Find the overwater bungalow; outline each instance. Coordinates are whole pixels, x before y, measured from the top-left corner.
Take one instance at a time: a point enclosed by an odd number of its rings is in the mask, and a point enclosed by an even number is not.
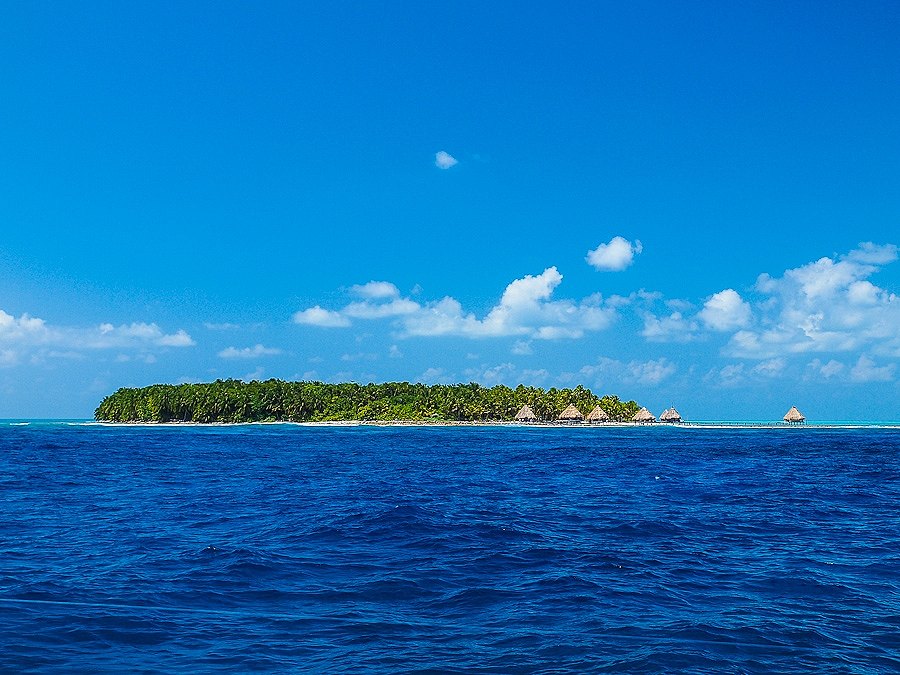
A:
[[[666,423],[678,424],[683,422],[682,418],[679,412],[673,407],[669,408],[662,413],[660,417],[660,421]]]
[[[515,416],[515,420],[519,422],[534,422],[537,418],[531,407],[525,403],[519,411]]]
[[[801,424],[805,423],[806,418],[800,412],[796,406],[792,406],[783,418],[784,422],[791,424]]]
[[[584,416],[574,404],[570,404],[558,417],[558,421],[570,423],[583,421]]]
[[[656,422],[656,417],[645,407],[643,407],[633,416],[632,421],[640,423],[652,423]]]
[[[586,416],[586,421],[591,424],[608,422],[610,418],[607,412],[598,405]]]

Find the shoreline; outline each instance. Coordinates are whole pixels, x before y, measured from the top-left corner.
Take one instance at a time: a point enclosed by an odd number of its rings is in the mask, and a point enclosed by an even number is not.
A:
[[[633,428],[666,429],[734,429],[760,430],[767,429],[806,430],[863,429],[900,429],[900,422],[831,422],[796,424],[776,422],[705,421],[674,423],[609,422],[588,424],[580,423],[539,422],[531,423],[492,421],[479,422],[467,421],[426,421],[404,420],[387,421],[357,420],[305,422],[281,421],[235,422],[126,422],[89,421],[80,422],[67,421],[59,423],[76,426],[141,427],[164,427],[168,428],[191,427],[287,426],[312,427],[486,427],[528,429],[612,429]]]

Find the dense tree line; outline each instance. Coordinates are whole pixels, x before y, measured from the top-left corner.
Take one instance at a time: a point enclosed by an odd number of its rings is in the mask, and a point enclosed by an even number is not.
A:
[[[572,389],[545,389],[520,385],[514,389],[501,385],[487,388],[476,383],[449,385],[412,384],[404,382],[360,385],[355,383],[289,382],[274,379],[248,382],[230,379],[201,384],[155,385],[142,388],[123,388],[106,397],[94,412],[96,420],[116,422],[227,422],[291,421],[299,422],[367,420],[374,421],[511,421],[522,406],[528,404],[540,420],[552,420],[571,403],[587,415],[598,403],[614,421],[630,419],[640,407],[633,401],[623,402],[615,396],[598,397],[580,385]]]

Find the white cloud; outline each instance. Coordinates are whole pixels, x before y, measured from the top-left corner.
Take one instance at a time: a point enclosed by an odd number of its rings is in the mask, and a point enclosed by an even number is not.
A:
[[[519,336],[550,340],[562,338],[580,338],[585,332],[606,329],[616,317],[615,309],[605,305],[599,295],[590,296],[578,302],[567,300],[552,300],[551,295],[563,279],[556,267],[549,267],[539,275],[527,275],[510,283],[502,295],[498,304],[491,309],[483,319],[464,313],[459,302],[450,297],[426,305],[418,312],[407,317],[403,323],[406,334],[419,336],[456,335],[468,337],[488,337]]]
[[[533,350],[530,342],[522,340],[516,341],[511,350],[513,354],[523,356],[532,354]]]
[[[637,239],[633,243],[620,236],[615,236],[608,243],[602,244],[587,253],[586,260],[590,265],[601,271],[621,271],[633,264],[634,256],[641,253],[643,249],[641,242]]]
[[[446,384],[451,382],[453,378],[449,376],[445,373],[444,369],[440,368],[430,367],[419,376],[415,381],[427,384]]]
[[[850,379],[856,382],[884,382],[893,381],[896,364],[893,363],[882,366],[877,366],[875,361],[865,355],[860,355],[859,359],[850,371]]]
[[[677,366],[664,357],[655,360],[641,361],[633,360],[627,363],[607,357],[600,357],[596,364],[583,366],[579,371],[579,376],[593,381],[595,387],[604,388],[624,382],[629,383],[635,383],[647,386],[656,386],[676,372]]]
[[[440,169],[446,170],[458,164],[458,160],[448,153],[442,150],[435,153],[435,166]]]
[[[818,359],[813,359],[807,366],[810,371],[816,375],[820,375],[826,379],[830,379],[842,375],[845,371],[845,364],[833,359],[825,363]]]
[[[743,363],[726,365],[715,373],[717,376],[720,384],[724,386],[734,386],[744,381],[744,371],[745,367]]]
[[[552,294],[563,278],[556,267],[550,267],[538,275],[527,275],[508,284],[497,304],[482,319],[464,310],[460,302],[452,297],[421,303],[393,294],[396,287],[388,282],[374,282],[354,288],[370,294],[375,290],[373,297],[349,303],[340,310],[329,310],[316,306],[294,314],[294,322],[327,327],[349,326],[352,319],[368,320],[393,319],[401,337],[458,336],[476,338],[516,336],[546,340],[582,337],[586,331],[602,330],[610,325],[616,316],[616,309],[603,301],[599,294],[589,296],[577,302],[572,300],[552,300]]]
[[[220,358],[231,359],[251,359],[264,356],[277,355],[282,353],[281,349],[264,347],[262,344],[256,344],[255,346],[242,348],[229,347],[219,352],[218,355]]]
[[[342,314],[348,317],[363,319],[376,319],[407,315],[417,312],[420,308],[419,304],[411,300],[404,298],[397,298],[387,302],[382,303],[364,302],[356,302],[348,304],[342,311]]]
[[[110,323],[104,323],[92,328],[72,326],[51,325],[42,319],[23,314],[17,318],[0,309],[0,365],[13,365],[27,361],[34,364],[43,363],[47,359],[67,358],[72,359],[82,358],[81,350],[138,350],[145,361],[152,356],[152,351],[158,348],[194,346],[195,342],[185,330],[167,334],[155,323],[136,322],[117,326]]]
[[[780,357],[764,361],[759,363],[751,369],[752,374],[760,375],[769,378],[779,377],[783,372],[787,364],[785,359]]]
[[[740,295],[733,289],[726,289],[712,295],[706,302],[698,315],[707,327],[717,331],[728,331],[746,327],[750,323],[752,316],[750,305],[742,299]]]
[[[876,353],[892,354],[900,331],[900,298],[868,280],[880,267],[897,259],[897,246],[863,243],[856,249],[842,256],[823,258],[803,266],[785,271],[780,279],[764,274],[757,279],[756,290],[769,298],[758,305],[760,316],[759,330],[741,329],[733,335],[726,349],[730,355],[752,358],[770,358],[784,354],[814,352],[823,353],[857,351],[867,347]]]
[[[196,344],[189,334],[182,329],[172,334],[167,334],[155,323],[134,322],[117,326],[110,323],[100,324],[95,331],[75,331],[69,334],[73,339],[73,346],[85,348],[118,348],[139,345],[154,345],[164,347],[190,347]]]
[[[660,318],[650,312],[644,313],[644,326],[641,335],[651,342],[688,342],[696,338],[698,327],[697,321],[686,318],[680,311],[675,311],[668,316]]]
[[[367,299],[373,299],[394,298],[399,296],[400,292],[395,284],[385,281],[371,281],[365,284],[355,285],[351,286],[350,291],[354,294]]]
[[[675,365],[664,358],[642,362],[632,361],[628,366],[629,371],[636,382],[640,384],[655,386],[676,372],[677,369]]]
[[[395,344],[390,346],[388,353],[389,358],[396,359],[403,358],[403,354],[398,345]]]
[[[156,344],[161,346],[178,347],[194,346],[196,344],[189,334],[188,334],[183,330],[179,330],[174,334],[162,336],[156,340]]]
[[[316,306],[297,312],[293,315],[293,321],[298,324],[308,325],[322,327],[349,327],[351,323],[349,319],[337,312],[321,308],[317,304]]]

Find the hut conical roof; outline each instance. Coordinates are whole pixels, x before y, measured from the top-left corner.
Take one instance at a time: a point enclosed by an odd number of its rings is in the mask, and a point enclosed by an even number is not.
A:
[[[536,415],[528,404],[524,404],[515,417],[516,420],[532,420],[536,419]]]
[[[662,413],[659,420],[666,422],[680,422],[682,419],[680,415],[677,410],[673,406]]]
[[[587,415],[586,420],[588,421],[608,421],[610,418],[607,412],[598,405]]]
[[[640,422],[652,422],[657,420],[649,411],[646,407],[642,407],[633,417],[633,421]]]
[[[785,422],[802,422],[806,419],[799,411],[796,406],[792,406],[783,418]]]
[[[583,414],[582,414],[574,404],[570,404],[558,417],[559,420],[580,420],[584,418]]]

